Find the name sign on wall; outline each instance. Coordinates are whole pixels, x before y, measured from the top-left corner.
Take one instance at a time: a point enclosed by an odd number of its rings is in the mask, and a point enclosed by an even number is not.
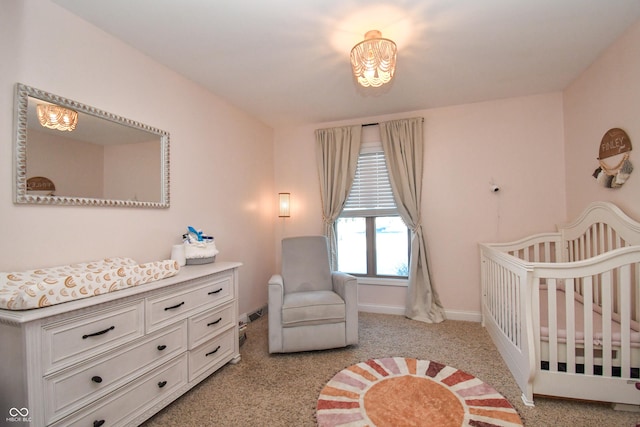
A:
[[[600,144],[599,153],[599,159],[603,159],[627,152],[631,151],[632,148],[630,140],[626,132],[619,128],[613,128],[605,133]]]
[[[599,148],[599,154],[598,159],[600,166],[596,169],[592,175],[596,180],[607,188],[619,188],[625,183],[633,170],[633,166],[630,161],[629,158],[632,147],[629,137],[625,131],[619,128],[612,128],[606,132],[602,138]],[[619,155],[619,159],[613,159],[619,161],[617,164],[613,165],[608,164],[603,160],[609,158]]]

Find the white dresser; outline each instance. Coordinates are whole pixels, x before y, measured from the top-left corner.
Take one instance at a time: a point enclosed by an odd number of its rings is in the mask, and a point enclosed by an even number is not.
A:
[[[240,360],[238,332],[238,268],[242,264],[231,262],[218,262],[211,264],[182,267],[179,273],[175,276],[135,287],[43,308],[23,311],[0,310],[0,425],[33,426],[70,426],[105,427],[140,424],[228,362],[236,363]]]

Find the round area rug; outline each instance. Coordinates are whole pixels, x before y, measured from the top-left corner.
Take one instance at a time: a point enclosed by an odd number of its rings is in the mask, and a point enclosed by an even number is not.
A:
[[[435,426],[439,427],[460,426],[490,427],[495,426],[522,426],[522,421],[511,404],[493,388],[470,374],[433,361],[394,357],[395,358],[373,359],[353,365],[337,373],[321,391],[316,408],[316,417],[319,426],[324,427],[346,425],[355,426]]]

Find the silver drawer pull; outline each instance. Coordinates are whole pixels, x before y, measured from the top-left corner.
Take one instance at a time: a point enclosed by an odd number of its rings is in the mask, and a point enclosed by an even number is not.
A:
[[[208,323],[207,326],[211,326],[219,323],[222,319],[221,317],[215,321]]]
[[[208,292],[208,295],[216,294],[222,291],[223,288],[220,288],[214,291]]]
[[[95,420],[93,423],[93,427],[101,427],[105,422],[105,420]]]
[[[99,376],[94,376],[90,379],[94,382],[96,383],[100,383],[104,380]]]
[[[101,331],[89,334],[83,335],[82,338],[83,339],[104,334],[110,331],[115,329],[115,326],[111,326],[111,327]]]
[[[180,303],[173,306],[167,307],[164,308],[165,311],[174,309],[178,308],[186,303],[184,301]]]
[[[162,382],[158,382],[158,386],[159,388],[163,388],[167,383],[167,381],[160,381]]]
[[[222,346],[218,346],[216,349],[210,352],[205,354],[205,356],[208,356],[216,353],[221,347]]]

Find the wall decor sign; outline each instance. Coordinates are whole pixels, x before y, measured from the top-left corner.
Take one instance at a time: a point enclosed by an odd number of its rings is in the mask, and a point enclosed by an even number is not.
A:
[[[27,178],[26,187],[27,192],[42,192],[46,194],[53,195],[56,189],[54,183],[48,178],[39,176]]]
[[[630,154],[632,147],[630,139],[625,131],[619,128],[612,128],[605,133],[600,143],[598,160],[600,165],[592,175],[599,182],[607,188],[619,188],[625,183],[633,170],[633,166],[629,159]],[[618,155],[617,163],[612,166],[604,160]]]

